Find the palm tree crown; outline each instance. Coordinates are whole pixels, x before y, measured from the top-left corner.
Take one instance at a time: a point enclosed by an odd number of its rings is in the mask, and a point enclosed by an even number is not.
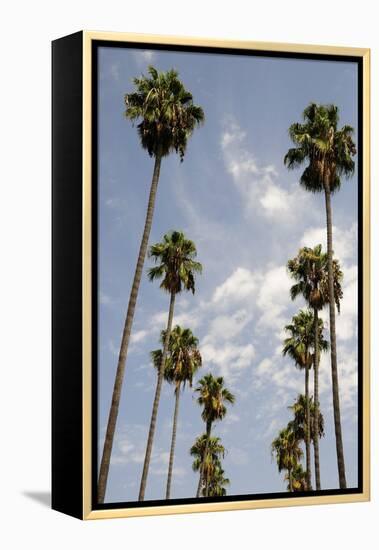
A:
[[[290,149],[285,156],[284,161],[288,168],[296,168],[305,162],[309,163],[300,177],[300,184],[307,190],[313,192],[320,192],[324,190],[326,178],[331,193],[337,191],[341,184],[341,176],[350,177],[354,172],[355,164],[352,158],[356,153],[356,147],[352,138],[353,128],[347,125],[337,130],[339,119],[338,107],[333,105],[319,105],[312,102],[303,112],[304,123],[293,123],[289,129],[289,135],[296,147]]]
[[[207,441],[207,434],[205,433],[198,437],[195,441],[194,445],[190,448],[190,454],[194,459],[192,466],[194,472],[199,471],[203,462],[206,449]],[[225,457],[225,449],[221,442],[220,437],[210,437],[208,444],[208,456],[210,456],[210,461],[213,463],[220,463],[220,459]]]
[[[195,260],[197,253],[195,245],[191,240],[185,238],[185,235],[180,231],[174,231],[164,235],[162,242],[152,245],[149,251],[149,255],[158,265],[149,269],[148,274],[150,281],[157,279],[162,279],[160,287],[171,294],[177,294],[184,290],[195,292],[195,273],[202,273],[202,265]]]
[[[280,431],[278,436],[274,440],[271,445],[272,455],[276,457],[277,466],[279,472],[284,470],[291,471],[294,469],[303,455],[302,451],[295,433],[290,425]]]
[[[291,287],[290,292],[293,301],[297,296],[302,295],[309,305],[313,308],[320,310],[329,302],[328,275],[328,257],[327,253],[322,251],[322,245],[320,244],[313,248],[305,247],[301,248],[296,257],[288,261],[287,265],[290,276],[297,282]],[[340,303],[343,297],[342,284],[343,274],[338,259],[333,259],[334,298],[338,311],[340,311]]]
[[[132,79],[137,90],[124,96],[126,108],[125,116],[134,122],[141,119],[137,126],[142,147],[147,150],[150,156],[166,156],[173,151],[179,154],[182,161],[184,156],[188,139],[196,126],[204,122],[204,113],[201,107],[194,105],[192,94],[186,90],[183,84],[178,77],[178,71],[170,70],[166,72],[159,72],[151,65],[148,69],[148,75]]]
[[[216,465],[210,477],[208,487],[208,494],[206,495],[206,490],[205,486],[202,491],[203,496],[213,497],[226,496],[226,487],[230,484],[230,480],[224,476],[225,473],[223,469],[220,465]]]
[[[202,419],[207,423],[212,423],[217,420],[221,420],[225,415],[227,411],[225,403],[233,404],[235,401],[235,397],[224,385],[224,381],[223,377],[219,377],[215,378],[212,374],[207,374],[200,380],[196,389],[195,390],[199,395],[197,401],[199,405],[203,406]]]
[[[306,416],[307,404],[305,395],[299,394],[293,405],[287,407],[294,413],[294,418],[289,424],[293,430],[296,436],[300,440],[305,440],[306,426]],[[313,398],[309,397],[310,407],[310,436],[313,441],[315,437],[315,406]],[[318,436],[322,438],[325,434],[324,429],[324,418],[320,410],[318,413]]]
[[[282,351],[283,355],[289,355],[294,361],[296,366],[301,369],[312,366],[314,357],[311,351],[314,345],[314,317],[312,311],[303,308],[299,313],[292,318],[292,323],[286,326],[285,330],[291,335],[284,340],[284,345]],[[323,331],[324,325],[322,319],[318,319],[319,333],[319,350],[327,351],[328,347],[328,343],[323,336]]]
[[[295,492],[305,492],[307,489],[306,471],[304,471],[303,466],[299,462],[293,469],[291,473],[292,491]],[[290,478],[289,474],[285,474],[285,479],[290,482]],[[291,490],[290,483],[287,486],[287,490]]]
[[[177,386],[184,385],[188,382],[190,387],[192,387],[193,376],[202,364],[202,360],[200,352],[198,349],[198,338],[194,336],[191,330],[187,328],[183,328],[176,324],[170,334],[168,349],[168,354],[166,358],[164,369],[164,378],[168,383],[173,383]],[[162,360],[162,349],[158,349],[151,352],[152,361],[155,368],[159,371]],[[166,331],[161,331],[160,341],[163,347]]]
[[[183,328],[178,325],[175,326],[170,335],[167,363],[165,370],[165,379],[177,386],[183,385],[183,388],[188,381],[190,387],[192,387],[193,376],[202,364],[202,360],[201,355],[198,349],[198,338],[193,335],[192,331],[188,328]]]

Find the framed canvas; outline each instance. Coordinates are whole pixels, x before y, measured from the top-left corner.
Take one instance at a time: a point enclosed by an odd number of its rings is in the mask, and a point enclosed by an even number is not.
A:
[[[84,31],[53,41],[53,303],[52,506],[56,510],[84,519],[364,501],[369,500],[369,209],[369,49],[356,48],[229,41]]]

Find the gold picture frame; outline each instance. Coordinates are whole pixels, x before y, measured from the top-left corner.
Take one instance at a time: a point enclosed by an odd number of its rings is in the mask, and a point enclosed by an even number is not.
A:
[[[70,389],[62,387],[62,365],[57,357],[64,349],[63,342],[53,357],[53,377],[57,381],[53,388],[53,429],[56,434],[53,438],[53,508],[84,519],[97,519],[219,511],[368,501],[370,497],[370,262],[370,49],[359,48],[246,41],[235,41],[198,38],[91,31],[85,31],[76,34],[74,50],[66,47],[65,38],[53,42],[53,62],[58,70],[53,75],[53,131],[59,117],[59,100],[54,100],[54,89],[57,90],[65,74],[61,67],[72,62],[72,55],[79,56],[77,74],[81,73],[82,107],[78,124],[82,129],[81,148],[81,217],[79,221],[81,226],[80,249],[82,270],[78,279],[81,283],[81,346],[76,373],[80,370],[80,379],[76,380],[77,395],[81,394],[80,405],[81,420],[80,435],[76,434],[72,451],[75,455],[80,438],[82,453],[75,463],[76,479],[81,479],[80,487],[81,499],[77,496],[74,504],[70,504],[62,471],[65,459],[61,457],[64,448],[69,449],[69,438],[62,441],[60,426],[71,421],[62,419],[66,413],[60,401],[60,394]],[[363,354],[362,377],[362,472],[362,491],[351,494],[337,494],[261,499],[224,501],[132,507],[109,507],[105,509],[97,509],[93,505],[93,458],[94,444],[92,430],[93,399],[92,360],[93,349],[92,336],[93,313],[92,308],[93,279],[92,260],[92,173],[93,169],[92,146],[93,135],[92,120],[92,92],[93,76],[92,57],[94,42],[98,43],[120,42],[151,45],[166,45],[182,47],[261,51],[299,55],[344,56],[360,59],[362,64],[362,134],[363,138],[362,173],[362,243],[363,295],[362,338]],[[53,187],[59,185],[59,171],[61,167],[59,153],[63,142],[57,129],[53,143]],[[65,282],[59,279],[59,262],[55,272],[58,281],[55,285],[57,292]],[[56,171],[54,176],[54,151],[57,158],[55,162]],[[60,340],[57,333],[54,341]],[[65,47],[68,51],[66,59]]]

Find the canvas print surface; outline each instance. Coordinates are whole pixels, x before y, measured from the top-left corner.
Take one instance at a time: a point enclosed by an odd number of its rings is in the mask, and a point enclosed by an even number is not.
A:
[[[358,63],[340,60],[101,46],[97,56],[97,265],[98,281],[97,310],[97,500],[101,504],[207,499],[214,500],[238,496],[295,495],[359,487],[359,396],[358,325],[359,144]]]

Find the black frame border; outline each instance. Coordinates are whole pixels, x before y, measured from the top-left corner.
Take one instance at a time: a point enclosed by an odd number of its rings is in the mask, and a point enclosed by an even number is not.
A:
[[[176,506],[186,504],[201,504],[221,502],[263,501],[273,499],[296,499],[306,497],[359,494],[363,494],[363,388],[364,384],[363,375],[364,358],[363,353],[363,283],[364,279],[363,266],[363,116],[363,57],[345,55],[290,52],[209,46],[200,46],[104,40],[94,39],[91,43],[92,67],[91,82],[92,104],[91,120],[92,126],[91,177],[92,193],[92,226],[91,230],[92,240],[92,332],[91,336],[92,356],[92,387],[91,391],[92,411],[92,481],[92,511],[117,509],[152,508],[159,506]],[[98,444],[98,417],[97,410],[98,388],[97,342],[98,312],[98,136],[98,51],[99,47],[107,47],[129,49],[141,49],[226,55],[299,59],[356,63],[358,68],[358,172],[357,199],[358,205],[358,376],[358,486],[354,488],[301,492],[291,494],[282,492],[276,493],[233,495],[215,498],[188,498],[184,499],[132,501],[98,504],[97,499]]]

